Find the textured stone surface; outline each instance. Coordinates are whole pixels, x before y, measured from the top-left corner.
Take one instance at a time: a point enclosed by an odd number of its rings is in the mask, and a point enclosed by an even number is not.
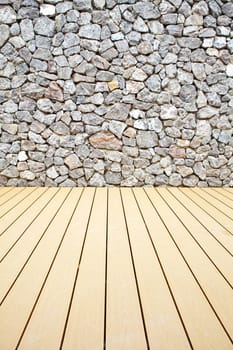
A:
[[[233,186],[233,34],[232,29],[233,1],[221,0],[196,1],[190,0],[82,0],[66,1],[56,0],[42,1],[26,0],[20,1],[0,0],[0,186],[21,185],[74,186],[140,186],[144,185],[199,186]]]

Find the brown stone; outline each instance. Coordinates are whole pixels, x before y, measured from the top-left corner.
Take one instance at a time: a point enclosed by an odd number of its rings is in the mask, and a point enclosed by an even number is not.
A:
[[[46,91],[45,93],[45,97],[50,99],[55,100],[62,102],[64,99],[63,93],[62,90],[57,83],[53,81],[53,82],[50,83],[49,87]]]
[[[178,147],[175,145],[171,145],[169,149],[169,155],[174,158],[185,158],[185,149],[183,148]]]
[[[82,166],[82,164],[79,159],[78,156],[74,154],[71,154],[65,158],[64,162],[68,167],[71,170],[73,170],[77,168]]]
[[[119,88],[119,84],[117,80],[113,80],[109,82],[108,81],[108,86],[110,91],[112,91]]]
[[[122,146],[122,142],[115,137],[112,133],[108,132],[98,132],[98,133],[90,137],[89,140],[91,145],[96,148],[110,150],[120,150]]]

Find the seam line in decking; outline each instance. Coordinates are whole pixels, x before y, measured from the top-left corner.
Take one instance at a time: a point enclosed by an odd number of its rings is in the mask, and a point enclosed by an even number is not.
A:
[[[164,220],[161,216],[157,210],[154,205],[153,205],[155,209],[161,220],[165,226],[171,238],[174,243],[180,254],[187,266],[193,277],[198,285],[200,289],[207,301],[215,315],[218,320],[223,328],[231,343],[233,343],[233,338],[232,340],[231,336],[227,330],[220,317],[216,311],[215,309],[203,288],[198,280],[197,276],[195,274],[192,269],[190,265],[187,261],[184,255],[178,245],[176,241],[170,231],[167,225]],[[160,194],[156,189],[154,189],[159,195],[162,199],[163,201],[163,199]]]
[[[14,194],[9,198],[0,204],[0,207],[7,203],[9,201],[14,197],[15,197],[26,189],[23,188],[21,189],[20,189],[18,193],[16,195]],[[7,192],[2,195],[2,196],[5,195],[11,191],[11,190]]]
[[[223,211],[217,207],[211,202],[208,201],[204,198],[203,197],[200,193],[200,190],[199,193],[196,192],[191,189],[192,192],[198,196],[203,200],[209,205],[210,205],[220,212],[224,215],[231,220],[232,220],[232,217],[227,214]],[[220,202],[222,202],[217,199],[216,200]],[[210,195],[209,193],[206,194]],[[226,205],[225,203],[222,204]],[[232,232],[231,234],[233,235]],[[230,209],[232,209],[231,207]]]
[[[107,187],[107,204],[106,223],[106,240],[105,244],[106,244],[105,263],[105,286],[104,305],[104,330],[103,345],[103,349],[105,350],[106,348],[106,340],[107,322],[107,296],[108,290],[107,286],[108,278],[108,224],[109,216],[108,218],[109,206],[109,190]]]
[[[0,237],[16,222],[22,215],[26,213],[28,209],[30,209],[33,204],[37,202],[36,201],[40,199],[48,190],[49,189],[45,189],[45,191],[40,194],[31,204],[30,202],[30,205],[11,222],[0,234]],[[29,193],[31,194],[34,192]],[[5,212],[4,216],[6,214]]]
[[[66,226],[64,232],[62,236],[59,244],[57,248],[54,256],[50,265],[48,269],[48,271],[42,284],[34,304],[32,308],[29,316],[21,335],[17,344],[16,348],[18,348],[24,335],[31,318],[35,309],[41,294],[45,286],[51,270],[53,266],[61,246],[63,242],[67,232],[67,230],[69,226],[77,207],[79,202],[80,201],[78,200],[74,208]],[[67,199],[71,194],[72,192],[72,188],[68,193],[65,199],[61,205],[61,207],[62,207]],[[80,195],[79,199],[80,199],[81,195]]]
[[[40,215],[48,206],[52,199],[56,196],[59,191],[58,189],[57,193],[56,191],[53,196],[49,199],[45,205],[36,215],[33,219],[23,231],[17,239],[3,256],[0,260],[0,264],[2,262],[19,241],[23,236],[25,233],[34,222],[38,219]],[[48,188],[46,191],[41,194],[38,198],[38,199],[45,194],[48,190]],[[3,233],[12,225],[10,225],[1,233]],[[21,215],[14,221],[15,223],[21,216]],[[13,225],[13,222],[12,223]]]
[[[222,223],[223,222],[220,222],[211,214],[205,209],[201,206],[199,207],[209,216],[221,226],[222,226],[222,228],[226,230],[230,235],[232,235],[231,231],[225,227]],[[194,198],[189,197],[185,192],[180,190],[181,189],[177,189],[180,191],[195,204],[198,205],[195,200],[192,199]]]
[[[216,197],[217,192],[215,190],[213,195],[211,191],[211,194],[208,190],[207,194],[208,192],[208,196],[209,195],[219,202],[223,204],[229,208],[233,210],[233,203],[232,201],[232,206],[223,201],[223,199],[218,199],[220,198]],[[201,192],[205,193],[204,189],[203,191],[202,189]],[[225,197],[226,199],[228,198],[226,197]]]
[[[141,315],[143,324],[144,332],[146,341],[147,349],[150,350],[150,347],[149,340],[147,332],[145,319],[142,302],[141,298],[139,285],[138,280],[135,263],[134,260],[133,252],[131,242],[129,231],[128,222],[125,210],[124,201],[123,201],[121,189],[119,189],[120,193],[121,200],[123,212],[126,228],[127,235],[129,246],[131,258],[132,265],[133,267],[134,275],[136,286]]]
[[[10,291],[13,287],[17,280],[20,276],[26,265],[27,265],[31,258],[33,254],[36,250],[38,246],[42,240],[51,224],[62,207],[64,203],[70,192],[67,194],[52,218],[49,222],[39,239],[33,249],[25,262],[17,275],[11,286],[0,302],[0,306],[1,306],[6,298]],[[57,194],[60,189],[55,193]]]
[[[198,241],[193,235],[190,230],[181,219],[174,210],[165,198],[160,194],[160,195],[164,201],[177,218],[184,227],[191,237],[199,247],[209,260],[215,267],[217,270],[221,275],[224,279],[229,285],[231,288],[232,290],[233,288],[233,286],[232,285],[225,276],[215,263],[213,260],[202,246]]]
[[[137,199],[133,190],[132,191],[139,210],[144,223],[146,229],[156,257],[160,266],[162,273],[170,293],[172,299],[174,304],[180,320],[185,333],[189,344],[191,349],[193,350],[193,346],[187,329],[184,322],[180,311],[174,295],[172,291],[172,289],[170,285],[164,269],[158,252],[156,248],[152,238],[147,224],[143,215],[143,213],[141,209]],[[153,206],[156,212],[157,212],[146,191],[143,189],[144,192],[149,200]]]
[[[93,208],[95,198],[96,194],[96,189],[95,189],[92,200],[91,207],[89,213],[88,219],[85,231],[84,237],[80,254],[78,261],[77,270],[76,272],[72,290],[71,295],[70,301],[67,312],[67,316],[64,325],[64,327],[59,348],[59,350],[62,350],[65,337],[69,319],[69,316],[71,311],[74,295],[75,291],[77,287],[79,271],[85,245],[87,235],[90,221],[91,216]],[[83,191],[80,197],[80,201],[82,196],[82,195],[84,191]]]
[[[233,255],[229,249],[221,242],[218,239],[209,229],[197,216],[192,213],[190,209],[183,204],[178,198],[174,196],[172,192],[169,190],[170,193],[186,208],[200,224],[206,229],[209,233],[224,249],[233,257]],[[192,200],[189,196],[186,195],[186,193],[182,192],[178,189],[178,191],[182,193],[187,199],[194,203],[194,205],[198,206],[198,204]],[[215,220],[215,218],[208,214],[203,208],[199,207],[199,209],[203,210],[207,216],[208,218],[208,216],[212,219],[217,222],[217,224],[221,226],[221,224]]]
[[[6,215],[12,210],[14,209],[19,205],[32,194],[38,189],[36,188],[33,189],[33,190],[24,197],[18,202],[9,209],[2,215],[0,215],[0,219],[4,217]],[[18,194],[23,193],[21,192],[26,192],[27,194],[27,192],[24,188],[24,190],[19,192]]]

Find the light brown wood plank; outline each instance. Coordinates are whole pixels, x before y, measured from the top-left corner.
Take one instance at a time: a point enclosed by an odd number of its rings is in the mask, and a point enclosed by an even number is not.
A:
[[[25,267],[17,281],[0,308],[0,324],[1,330],[0,345],[0,349],[9,350],[15,349],[35,303],[46,277],[62,238],[76,203],[76,195],[73,191],[65,201],[61,209],[51,225],[47,230],[46,234],[35,251],[28,264]],[[64,199],[70,191],[70,189],[65,188],[60,191],[64,193]]]
[[[66,350],[75,349],[89,350],[92,349],[98,350],[103,349],[104,337],[104,320],[105,298],[105,266],[106,244],[107,202],[107,188],[97,189],[89,224],[78,276],[73,298],[70,312],[62,349]]]
[[[204,210],[205,210],[207,214],[208,216],[208,214],[218,222],[224,228],[232,235],[233,233],[233,220],[232,220],[228,217],[222,213],[211,204],[214,201],[212,200],[210,204],[209,202],[201,198],[201,196],[197,194],[197,190],[186,191],[188,190],[184,188],[180,190],[184,193],[196,203]]]
[[[110,350],[140,350],[147,349],[147,347],[139,301],[131,256],[126,227],[119,189],[109,189],[108,222],[108,246],[107,279],[107,314],[106,318],[107,322],[106,335],[106,348]]]
[[[160,266],[156,256],[147,231],[131,190],[129,189],[121,189],[126,218],[134,260],[137,277],[147,333],[150,347],[152,349],[168,350],[179,349],[190,349],[188,341],[180,319],[170,293]],[[139,193],[136,189],[134,191],[136,195]]]
[[[27,194],[27,192],[25,188],[16,188],[13,192],[7,193],[7,194],[3,196],[5,197],[0,199],[0,217],[1,217],[15,205],[19,203]],[[30,190],[33,190],[33,188],[30,188]]]
[[[214,309],[227,330],[229,334],[233,334],[233,324],[232,320],[233,310],[233,303],[229,301],[233,300],[233,289],[226,282],[223,277],[212,263],[203,252],[201,249],[192,238],[186,229],[159,194],[167,190],[159,188],[150,195],[150,197],[155,205],[156,202],[156,207],[159,214],[163,219],[165,224],[183,256],[203,290],[207,296]],[[229,266],[230,267],[233,275],[233,258]],[[216,284],[218,285],[219,289],[215,288]]]
[[[182,318],[192,343],[194,349],[210,349],[215,350],[224,349],[229,350],[231,347],[231,343],[213,311],[192,275],[188,267],[170,236],[167,230],[145,193],[141,188],[135,191],[146,222],[150,231],[152,239],[160,257],[160,259]],[[146,192],[153,202],[155,193],[155,189],[146,189]],[[155,207],[158,208],[158,203],[155,202]]]
[[[13,208],[9,211],[2,217],[0,219],[0,223],[1,227],[0,236],[5,233],[4,232],[9,226],[13,222],[21,215],[27,210],[29,209],[33,202],[37,200],[40,195],[44,192],[44,188],[31,189],[30,187],[27,194],[24,199]],[[25,193],[27,192],[26,190]]]
[[[177,188],[169,188],[169,191],[177,198],[181,201],[186,208],[191,208],[192,213],[194,217],[200,221],[204,227],[208,229],[209,233],[210,234],[214,236],[232,255],[233,253],[233,248],[232,235],[227,231],[216,221],[210,216],[201,208],[200,208],[198,204],[194,202],[187,196]]]
[[[44,207],[49,200],[56,194],[49,204],[29,227],[14,247],[1,263],[0,268],[1,283],[0,284],[0,303],[3,298],[27,261],[46,230],[47,227],[56,214],[57,211],[64,200],[64,192],[59,192],[56,188],[52,188],[45,193],[37,203],[37,209],[39,210]],[[15,243],[22,233],[17,227],[24,227],[23,225],[28,223],[25,217],[20,221],[17,224],[12,226],[6,234],[1,237],[0,242],[0,256],[4,256],[11,246]],[[31,206],[32,212],[34,212],[35,208]],[[33,213],[27,213],[30,215]]]
[[[209,194],[220,201],[222,203],[223,203],[233,209],[233,196],[232,199],[227,198],[224,194],[223,191],[216,191],[212,188],[209,188],[207,192]]]
[[[12,188],[4,187],[0,187],[0,203],[4,200],[3,197],[8,193],[14,189]]]
[[[76,188],[71,190],[75,193],[78,205],[71,220],[64,239],[48,278],[29,323],[24,335],[19,345],[19,349],[26,350],[37,349],[35,350],[54,349],[59,349],[64,329],[76,273],[78,268],[79,260],[85,235],[88,220],[93,198],[94,192],[93,188],[86,189],[79,203],[78,202],[82,190]]]
[[[217,199],[211,195],[209,194],[208,190],[198,189],[198,191],[195,190],[197,189],[192,189],[192,191],[193,191],[203,199],[209,203],[211,203],[211,206],[213,206],[221,213],[229,217],[230,219],[233,218],[233,209],[226,205],[222,202]],[[233,225],[232,227],[232,234],[233,232]]]
[[[229,282],[233,287],[233,263],[232,256],[226,252],[226,251],[209,233],[191,213],[192,209],[191,207],[189,212],[183,204],[182,206],[182,202],[179,202],[177,198],[172,195],[168,189],[160,190],[160,194],[163,198],[168,204],[177,216],[186,227],[195,240],[199,243],[203,250],[209,257],[222,273]]]

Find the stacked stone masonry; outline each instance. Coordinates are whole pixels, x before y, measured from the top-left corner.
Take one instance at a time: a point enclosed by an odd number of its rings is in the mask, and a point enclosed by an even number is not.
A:
[[[233,0],[154,0],[150,1],[122,0],[75,0],[71,1],[49,0],[0,0],[0,186],[157,186],[161,185],[182,186],[233,186]]]

